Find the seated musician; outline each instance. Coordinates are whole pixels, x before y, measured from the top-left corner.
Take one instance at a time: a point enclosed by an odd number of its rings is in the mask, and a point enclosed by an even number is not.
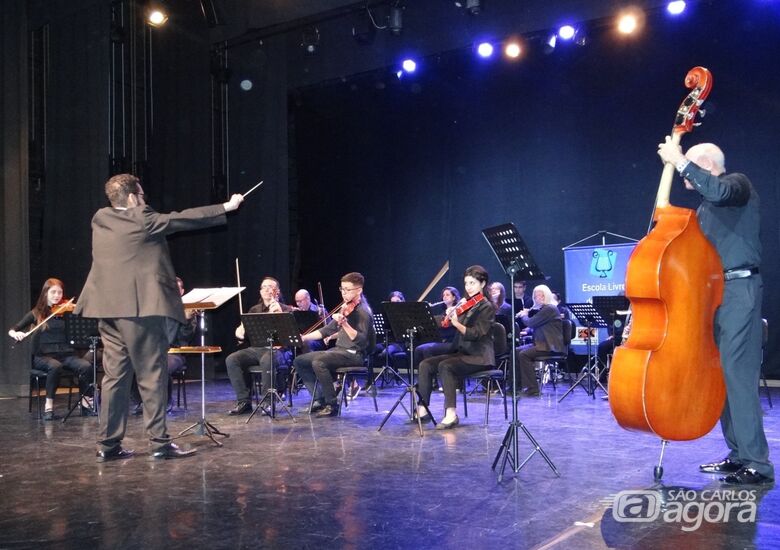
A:
[[[309,291],[305,289],[299,289],[294,295],[297,309],[301,311],[311,311],[317,313],[320,318],[325,318],[328,314],[320,304],[319,306],[312,301]],[[314,351],[318,351],[324,349],[325,345],[321,340],[306,342],[303,348],[303,352]]]
[[[421,361],[427,358],[455,351],[452,344],[455,337],[458,332],[452,325],[439,328],[440,341],[426,343],[416,346],[414,352],[414,363],[417,368]],[[456,306],[461,297],[458,290],[454,287],[448,286],[443,289],[441,297],[441,302],[445,306],[445,310]],[[434,317],[440,324],[445,316],[437,315]]]
[[[227,413],[231,415],[240,415],[252,412],[249,367],[260,365],[262,369],[261,384],[263,391],[270,389],[272,377],[272,364],[281,367],[284,363],[284,354],[282,350],[274,350],[274,357],[267,347],[261,347],[251,346],[232,353],[227,357],[225,362],[230,381],[236,395],[236,406]],[[292,310],[291,306],[282,303],[280,286],[278,281],[271,277],[265,277],[262,281],[260,287],[260,301],[247,312],[249,313],[275,313],[288,312]],[[244,325],[240,323],[235,332],[237,339],[243,341],[245,337]],[[278,383],[280,378],[276,378],[279,388],[284,386]]]
[[[536,377],[534,364],[537,358],[550,352],[564,352],[563,328],[561,316],[552,293],[547,285],[537,285],[533,291],[533,298],[534,306],[530,309],[523,309],[519,314],[520,318],[524,324],[532,333],[534,343],[521,346],[516,351],[516,361],[519,377],[518,383],[527,396],[538,396],[540,392],[539,385]],[[512,372],[507,372],[508,384],[512,383]]]
[[[433,377],[438,374],[444,393],[445,416],[436,429],[449,429],[460,423],[456,411],[456,392],[462,378],[495,364],[495,357],[491,331],[495,316],[495,310],[489,299],[484,296],[488,282],[488,272],[481,266],[475,265],[467,268],[464,274],[464,286],[467,298],[466,304],[474,304],[468,309],[460,310],[455,307],[448,308],[445,315],[457,332],[453,344],[453,352],[424,359],[419,366],[418,389],[421,402],[416,413],[424,423],[431,420],[426,407],[430,405]]]
[[[378,353],[376,357],[377,364],[385,364],[386,361],[397,372],[402,369],[408,368],[408,359],[406,349],[403,343],[388,341],[386,349],[383,344],[377,344]],[[368,373],[364,390],[369,393],[375,392],[374,384],[376,375],[373,362],[369,362]],[[405,302],[405,295],[400,291],[392,291],[388,297],[387,301],[392,302]],[[354,399],[361,389],[356,382],[353,382],[348,399]],[[386,330],[390,330],[389,325]],[[393,333],[388,333],[391,337]]]
[[[352,272],[344,275],[341,279],[340,290],[344,304],[339,313],[333,313],[331,322],[321,329],[301,336],[305,342],[322,339],[329,336],[336,336],[336,344],[334,348],[302,354],[295,359],[294,364],[296,371],[314,398],[313,404],[309,412],[316,412],[318,417],[335,416],[339,413],[339,405],[334,387],[333,374],[337,368],[349,366],[361,366],[371,340],[372,322],[372,311],[363,295],[364,277],[360,273]],[[315,395],[315,381],[319,381],[318,390]]]
[[[496,315],[496,321],[503,325],[508,335],[511,334],[511,328],[512,306],[506,299],[506,293],[504,285],[499,282],[494,282],[489,285],[489,291],[490,297],[495,309]]]
[[[33,368],[46,373],[46,396],[43,420],[50,421],[60,418],[54,411],[54,399],[59,384],[62,368],[77,374],[80,391],[83,398],[81,402],[82,414],[87,414],[92,406],[91,398],[92,392],[90,385],[93,380],[93,369],[90,362],[79,356],[78,352],[68,343],[63,316],[54,316],[32,334]],[[9,336],[17,341],[22,341],[26,336],[25,330],[29,330],[44,321],[63,300],[64,285],[60,279],[50,278],[45,281],[34,308],[28,313],[8,331]]]

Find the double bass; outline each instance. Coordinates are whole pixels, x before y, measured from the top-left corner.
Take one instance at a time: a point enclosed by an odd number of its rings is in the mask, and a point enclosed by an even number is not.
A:
[[[714,315],[721,302],[724,284],[723,271],[718,253],[700,229],[695,211],[670,205],[669,195],[675,172],[675,166],[666,163],[659,186],[653,218],[654,226],[636,247],[628,263],[626,278],[626,296],[630,299],[633,318],[631,334],[627,342],[615,349],[609,379],[609,402],[616,420],[623,428],[653,433],[662,439],[661,457],[654,471],[655,480],[661,479],[663,451],[668,441],[683,441],[696,439],[708,433],[718,421],[724,406],[725,390],[718,349],[714,340]],[[706,68],[696,66],[687,73],[684,84],[691,90],[678,109],[671,140],[679,145],[682,135],[692,130],[697,112],[712,88],[712,76]]]

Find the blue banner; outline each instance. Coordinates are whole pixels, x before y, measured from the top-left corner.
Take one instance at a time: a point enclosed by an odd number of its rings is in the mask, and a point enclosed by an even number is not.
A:
[[[625,295],[625,278],[628,261],[637,243],[625,243],[623,244],[577,247],[564,249],[566,301],[570,303],[592,303],[593,296]],[[572,348],[575,353],[582,354],[586,353],[586,330],[577,330],[576,335],[572,342]],[[607,329],[601,329],[591,334],[591,344],[596,347],[599,342],[607,337]]]

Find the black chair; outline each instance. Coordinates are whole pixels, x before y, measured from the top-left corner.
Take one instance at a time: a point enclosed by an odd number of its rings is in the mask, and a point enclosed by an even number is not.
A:
[[[292,395],[290,377],[294,377],[292,361],[286,352],[282,353],[284,360],[283,365],[285,366],[286,372],[284,380],[284,384],[280,384],[278,379],[280,365],[276,364],[276,360],[274,357],[274,373],[273,378],[276,383],[277,390],[284,387],[284,391],[279,393],[287,395],[288,406],[292,408]],[[262,381],[262,368],[258,365],[249,366],[247,370],[251,378],[252,386],[252,395],[258,406],[262,400],[265,392],[268,388],[262,388],[261,379]]]
[[[368,366],[374,353],[376,353],[376,334],[372,326],[370,326],[368,336],[369,341],[366,353],[361,364],[352,365],[336,368],[335,370],[337,381],[340,381],[340,388],[337,397],[339,404],[339,408],[338,415],[341,416],[342,410],[348,408],[347,392],[353,380],[358,376],[367,376],[369,371]],[[311,396],[309,410],[311,411],[319,382],[316,379],[314,391]],[[375,411],[378,412],[378,406],[376,398],[376,392],[369,392],[373,400]]]
[[[552,383],[554,389],[557,389],[556,380],[561,369],[566,369],[568,361],[569,347],[573,338],[575,329],[573,322],[568,319],[562,319],[562,325],[564,348],[563,352],[551,352],[537,357],[536,363],[540,365],[540,383],[544,385],[546,376]]]
[[[768,342],[768,323],[767,319],[762,319],[762,349],[761,372],[761,378],[763,382],[763,386],[766,393],[767,398],[770,409],[773,408],[770,391],[765,374],[764,363],[765,352],[766,346]]]
[[[505,327],[500,323],[494,322],[491,328],[491,335],[493,340],[496,364],[494,368],[486,368],[485,370],[474,373],[465,378],[462,389],[464,405],[464,416],[468,418],[467,405],[466,379],[478,380],[486,387],[485,418],[484,425],[487,426],[489,422],[489,411],[491,391],[495,388],[501,395],[503,400],[505,419],[508,419],[507,397],[506,392],[502,387],[503,383],[506,379],[506,370],[509,358],[506,331]]]
[[[28,412],[32,412],[33,392],[33,387],[35,388],[35,392],[37,412],[37,416],[39,420],[43,418],[42,411],[41,396],[42,386],[45,395],[45,387],[47,372],[32,368],[30,372],[30,377],[28,403]],[[78,380],[73,372],[62,370],[60,377],[61,382],[65,377],[70,377],[68,388],[68,410],[72,405],[72,396],[74,388],[78,388]]]

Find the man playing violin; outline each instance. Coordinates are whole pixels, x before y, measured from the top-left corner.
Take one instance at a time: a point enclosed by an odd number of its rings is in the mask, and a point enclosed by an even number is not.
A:
[[[456,392],[462,378],[467,375],[485,369],[486,366],[496,364],[491,330],[495,317],[495,309],[490,301],[484,294],[488,280],[488,272],[481,266],[476,265],[468,267],[464,274],[464,287],[467,298],[465,304],[460,307],[449,307],[445,314],[445,321],[458,331],[452,344],[453,352],[424,359],[419,366],[418,389],[421,403],[417,411],[421,421],[426,422],[431,420],[428,410],[432,388],[433,377],[438,373],[443,388],[445,399],[445,415],[441,422],[437,425],[437,429],[448,429],[458,425],[459,421],[456,411]]]
[[[373,331],[371,309],[363,295],[364,277],[360,273],[352,272],[342,276],[339,289],[343,299],[343,305],[338,313],[333,313],[331,322],[321,329],[302,335],[304,341],[317,340],[336,335],[336,346],[328,350],[305,353],[297,357],[294,362],[297,373],[304,382],[309,392],[314,395],[314,402],[309,412],[316,412],[318,417],[336,416],[340,410],[333,384],[333,374],[337,368],[362,365],[364,356],[370,344]],[[315,395],[315,385],[319,386]]]
[[[260,365],[262,372],[262,387],[264,391],[269,389],[273,378],[271,370],[274,363],[279,366],[284,364],[283,350],[274,350],[275,357],[272,357],[271,352],[267,347],[256,347],[252,346],[239,350],[229,355],[226,360],[226,367],[231,383],[236,395],[236,406],[227,413],[231,415],[239,415],[251,412],[250,377],[248,370],[251,366]],[[265,277],[261,283],[259,291],[260,301],[249,309],[248,313],[279,313],[292,311],[292,307],[282,303],[280,285],[278,281],[271,277]],[[245,337],[244,325],[240,324],[236,329],[235,334],[238,340],[243,341]]]
[[[692,146],[684,156],[680,148],[667,136],[664,143],[659,144],[658,154],[664,162],[673,165],[683,178],[687,189],[697,191],[703,199],[696,213],[700,227],[719,254],[724,270],[725,285],[721,304],[716,313],[714,330],[726,386],[726,401],[721,417],[721,427],[730,452],[722,461],[700,465],[701,472],[727,475],[720,480],[733,485],[745,485],[771,482],[775,478],[763,425],[762,411],[758,392],[762,357],[762,328],[761,309],[763,285],[759,269],[761,260],[760,223],[760,203],[758,195],[747,177],[739,173],[725,174],[725,155],[716,145],[708,143]]]

